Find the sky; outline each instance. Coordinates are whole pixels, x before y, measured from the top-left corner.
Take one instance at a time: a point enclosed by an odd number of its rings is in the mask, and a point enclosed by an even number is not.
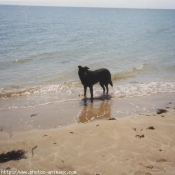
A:
[[[59,6],[78,7],[98,7],[117,8],[141,8],[160,9],[175,9],[175,0],[0,0],[0,4],[15,5],[28,5],[47,6]]]

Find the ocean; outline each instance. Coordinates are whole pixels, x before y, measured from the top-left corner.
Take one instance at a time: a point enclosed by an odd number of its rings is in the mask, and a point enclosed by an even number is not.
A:
[[[0,8],[0,114],[15,109],[24,109],[35,108],[39,106],[47,107],[52,104],[60,104],[72,101],[79,103],[83,97],[83,88],[78,76],[78,65],[87,66],[92,70],[100,68],[106,68],[110,70],[114,86],[109,88],[109,93],[111,97],[115,99],[122,98],[129,98],[143,96],[149,96],[155,94],[175,93],[175,10],[134,9],[94,8],[45,7],[23,6],[7,6],[1,5]],[[94,85],[94,96],[97,97],[102,94],[102,88],[98,85]],[[88,97],[90,95],[88,90]]]

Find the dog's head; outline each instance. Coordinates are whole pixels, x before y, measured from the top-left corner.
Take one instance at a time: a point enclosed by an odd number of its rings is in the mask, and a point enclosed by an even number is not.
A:
[[[85,66],[86,67],[83,67],[79,65],[79,67],[78,65],[79,71],[78,72],[80,77],[82,78],[87,77],[87,72],[89,68]]]

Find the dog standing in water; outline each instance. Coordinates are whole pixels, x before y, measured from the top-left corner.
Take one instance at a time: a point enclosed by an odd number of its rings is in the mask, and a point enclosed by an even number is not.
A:
[[[113,84],[111,80],[111,74],[109,70],[104,68],[98,69],[94,71],[87,70],[90,68],[86,67],[78,66],[79,69],[78,74],[82,84],[83,84],[84,88],[84,96],[86,97],[87,86],[88,88],[89,86],[91,97],[92,100],[93,98],[93,85],[99,82],[101,86],[103,89],[103,94],[105,94],[105,87],[106,89],[106,93],[108,96],[108,85],[109,83],[112,87],[113,85]]]

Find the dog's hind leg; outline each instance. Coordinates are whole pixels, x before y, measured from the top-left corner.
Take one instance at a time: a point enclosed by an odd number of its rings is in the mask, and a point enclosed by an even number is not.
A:
[[[100,81],[100,85],[103,89],[103,94],[105,94],[105,88],[103,83],[101,82]]]
[[[108,83],[105,83],[105,86],[107,90],[106,94],[108,95]]]

